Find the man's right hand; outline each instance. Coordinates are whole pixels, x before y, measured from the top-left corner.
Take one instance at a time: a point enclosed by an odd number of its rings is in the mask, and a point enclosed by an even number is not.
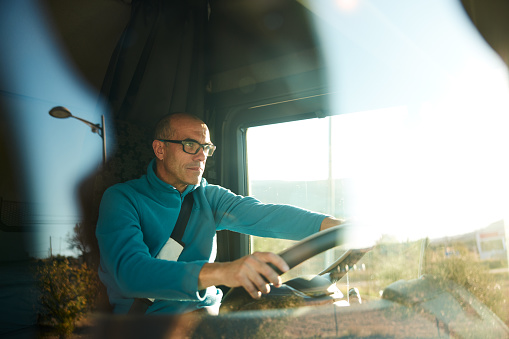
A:
[[[256,299],[261,297],[262,293],[266,294],[270,292],[270,283],[277,287],[281,286],[281,279],[279,275],[269,264],[275,265],[282,273],[286,272],[289,268],[285,261],[279,256],[273,253],[267,252],[255,252],[232,262],[220,263],[208,263],[203,266],[199,276],[199,289],[204,289],[210,286],[217,285],[224,285],[230,287],[243,287],[252,297]]]

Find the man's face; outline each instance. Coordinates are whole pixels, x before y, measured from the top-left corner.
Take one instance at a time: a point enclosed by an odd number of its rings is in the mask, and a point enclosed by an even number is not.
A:
[[[207,157],[201,147],[197,154],[189,154],[184,152],[181,144],[168,143],[159,141],[154,141],[154,150],[156,157],[163,161],[158,161],[157,170],[157,174],[159,178],[175,187],[178,191],[183,192],[188,185],[196,185],[200,183],[205,167]],[[210,143],[210,137],[208,128],[204,123],[188,117],[174,117],[171,123],[174,134],[171,138],[173,140],[182,140],[191,139],[196,141],[201,144]]]

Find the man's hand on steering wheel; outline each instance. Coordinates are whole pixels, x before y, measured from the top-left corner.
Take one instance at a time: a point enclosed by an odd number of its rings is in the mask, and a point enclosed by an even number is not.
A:
[[[270,292],[270,283],[277,287],[281,287],[281,279],[279,275],[270,265],[271,263],[283,273],[289,270],[289,266],[279,255],[269,252],[256,252],[231,262],[221,263],[208,263],[204,265],[199,275],[199,290],[214,285],[224,285],[230,287],[243,287],[253,298],[257,299],[261,297],[262,293],[266,294]]]

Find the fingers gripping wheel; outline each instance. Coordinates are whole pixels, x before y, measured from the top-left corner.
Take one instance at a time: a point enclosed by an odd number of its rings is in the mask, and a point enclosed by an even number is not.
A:
[[[317,233],[302,240],[279,254],[285,261],[291,269],[308,259],[329,249],[346,243],[347,237],[347,232],[349,228],[348,224],[342,224]],[[237,310],[242,306],[248,303],[257,302],[242,288],[233,288],[224,296],[221,306],[220,312],[224,313]],[[283,274],[280,270],[273,266],[273,269],[279,274]]]

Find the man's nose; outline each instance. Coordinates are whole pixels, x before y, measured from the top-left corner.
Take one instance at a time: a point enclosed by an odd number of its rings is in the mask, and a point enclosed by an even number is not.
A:
[[[200,148],[196,154],[195,155],[195,159],[202,161],[205,161],[207,157],[207,156],[203,147],[200,147]]]

